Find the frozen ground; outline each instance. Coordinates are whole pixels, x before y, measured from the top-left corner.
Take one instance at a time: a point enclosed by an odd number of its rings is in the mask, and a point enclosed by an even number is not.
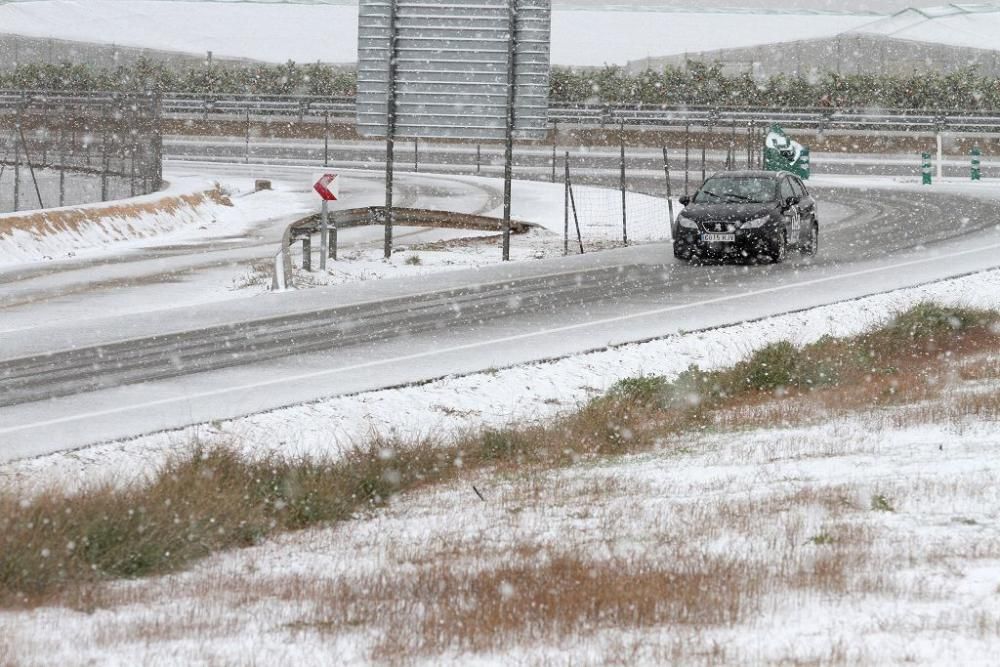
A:
[[[595,461],[561,470],[513,475],[475,473],[453,484],[399,497],[386,507],[334,526],[280,536],[262,545],[214,556],[177,575],[110,584],[80,600],[79,606],[0,612],[0,657],[19,665],[345,664],[492,665],[718,664],[987,665],[1000,649],[1000,535],[995,518],[1000,509],[1000,423],[960,408],[968,397],[997,395],[996,354],[961,361],[966,367],[994,368],[991,381],[960,380],[958,367],[935,403],[847,412],[808,424],[691,435],[669,440],[652,453]],[[886,307],[931,294],[953,302],[970,293],[980,305],[997,305],[996,272],[911,293],[828,308],[755,326],[761,340],[781,333],[803,341],[822,331],[845,333],[885,317]],[[616,375],[608,363],[588,390],[557,385],[550,367],[533,367],[529,376],[476,377],[478,388],[503,385],[528,397],[582,400]],[[644,346],[602,355],[631,365],[630,373],[663,371],[680,341],[673,348]],[[691,338],[726,364],[735,340],[746,340],[747,331],[737,328]],[[454,412],[469,404],[450,381],[426,388],[422,413],[433,413],[437,399]],[[629,599],[643,600],[642,582],[658,582],[659,623],[649,624],[649,609],[626,606]],[[479,392],[477,418],[492,421],[482,409],[496,394]],[[591,356],[578,370],[596,372],[601,356]],[[123,463],[120,450],[89,454]],[[408,404],[397,391],[390,402],[399,410]],[[510,413],[499,420],[522,422],[528,415]],[[325,406],[314,406],[310,418],[319,423]],[[137,448],[132,464],[146,464]]]
[[[412,438],[432,434],[446,438],[470,429],[545,419],[574,408],[605,390],[621,378],[643,375],[675,375],[694,363],[706,368],[730,365],[759,347],[782,339],[804,344],[825,335],[850,335],[887,320],[893,313],[924,300],[1000,309],[1000,271],[992,271],[729,327],[671,336],[658,340],[558,360],[445,379],[416,386],[345,396],[220,422],[6,464],[0,468],[0,479],[9,487],[36,488],[54,484],[64,487],[95,481],[128,482],[149,472],[170,454],[186,449],[193,441],[234,443],[251,455],[273,453],[333,456],[377,432]]]

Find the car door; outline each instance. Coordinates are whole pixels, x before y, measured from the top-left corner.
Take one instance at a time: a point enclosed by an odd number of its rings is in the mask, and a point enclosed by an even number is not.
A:
[[[816,205],[815,201],[808,192],[804,185],[799,178],[792,176],[790,180],[793,191],[799,200],[797,206],[799,213],[800,224],[796,237],[790,236],[790,239],[797,238],[801,241],[805,241],[808,237],[810,233],[810,228],[816,216]]]
[[[815,218],[816,212],[816,203],[801,180],[797,177],[791,177],[793,189],[800,198],[799,210],[803,218],[810,221]]]
[[[798,243],[801,220],[798,199],[794,190],[789,176],[784,176],[779,183],[779,198],[782,208],[782,215],[787,237],[788,243]]]

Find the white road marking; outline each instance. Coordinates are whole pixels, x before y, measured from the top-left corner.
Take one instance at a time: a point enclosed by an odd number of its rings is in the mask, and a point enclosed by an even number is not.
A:
[[[544,336],[654,316],[687,309],[807,287],[842,280],[892,271],[911,266],[1000,249],[1000,242],[970,250],[960,251],[847,273],[714,298],[693,303],[681,304],[586,322],[544,329],[483,341],[347,366],[317,371],[203,392],[103,410],[51,419],[12,427],[0,428],[0,435],[7,435],[38,428],[147,409],[167,405],[296,382],[348,372],[492,346]]]

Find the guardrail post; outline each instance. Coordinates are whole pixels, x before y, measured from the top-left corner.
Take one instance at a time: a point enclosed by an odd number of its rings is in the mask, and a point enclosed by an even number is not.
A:
[[[922,185],[932,185],[932,175],[931,154],[925,151],[922,155]]]
[[[971,181],[977,181],[981,180],[981,150],[978,146],[974,146],[971,151]]]
[[[302,256],[303,270],[307,272],[311,272],[311,236],[307,234],[302,239]]]
[[[476,174],[479,175],[481,171],[481,144],[477,144],[476,149]]]

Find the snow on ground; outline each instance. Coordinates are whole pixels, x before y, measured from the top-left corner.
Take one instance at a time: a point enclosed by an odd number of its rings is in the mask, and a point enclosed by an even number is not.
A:
[[[234,57],[282,63],[292,60],[301,63],[317,62],[356,63],[358,10],[357,4],[323,3],[185,2],[166,0],[86,0],[40,0],[31,2],[0,3],[0,30],[5,33],[201,54],[211,51],[218,57]],[[872,22],[872,14],[818,14],[814,12],[721,12],[675,11],[647,8],[636,11],[621,7],[576,9],[555,7],[552,18],[552,62],[558,65],[595,66],[624,63],[643,58],[788,41],[790,35],[797,40],[832,36]]]
[[[140,241],[154,236],[174,239],[239,233],[244,230],[239,217],[231,215],[225,202],[213,197],[216,187],[212,181],[201,178],[180,178],[168,183],[165,189],[156,193],[122,200],[33,211],[0,214],[0,266],[81,255],[97,250],[106,251],[109,246],[120,248],[129,242]]]
[[[814,425],[683,436],[650,453],[603,460],[566,469],[513,475],[474,473],[459,482],[395,498],[388,506],[337,525],[279,536],[259,546],[216,555],[180,574],[108,585],[82,610],[59,607],[0,612],[0,654],[20,665],[111,664],[415,664],[419,665],[790,664],[991,664],[1000,649],[1000,530],[995,519],[1000,510],[1000,423],[957,410],[951,419],[927,421],[918,405],[849,413]],[[883,316],[885,298],[774,321],[766,332],[804,326],[803,338],[832,326],[840,334]],[[642,624],[643,611],[622,605],[641,596],[642,581],[656,588],[660,621]],[[954,299],[960,288],[990,287],[995,305],[999,275],[995,273],[926,290]],[[996,380],[971,387],[954,379],[937,405],[948,412],[964,394],[1000,390]],[[478,636],[486,649],[463,649],[449,642]],[[539,612],[530,602],[536,598],[550,605]],[[597,598],[601,614],[589,614]]]
[[[1000,308],[1000,271],[992,271],[719,329],[689,333],[555,361],[443,379],[422,385],[335,398],[224,422],[209,424],[17,462],[0,467],[0,482],[26,490],[53,484],[68,487],[100,480],[127,482],[152,470],[170,454],[187,449],[194,441],[233,443],[252,456],[271,453],[334,456],[376,433],[393,434],[408,440],[431,434],[447,438],[473,429],[546,419],[572,409],[605,391],[619,379],[644,375],[673,376],[695,363],[707,369],[733,364],[761,346],[784,339],[803,344],[825,335],[850,335],[887,320],[895,312],[925,300],[987,308]]]
[[[441,230],[431,239],[424,238],[411,246],[406,239],[408,234],[416,233],[420,228],[397,228],[393,257],[385,259],[380,245],[348,245],[335,262],[330,260],[326,274],[318,270],[318,260],[314,257],[311,272],[296,269],[293,284],[298,288],[342,284],[359,281],[420,276],[435,272],[484,266],[501,262],[501,236],[495,233],[457,230]],[[567,246],[563,185],[519,180],[514,186],[512,218],[534,226],[526,233],[512,236],[511,257],[512,262],[539,260],[562,255]],[[577,254],[582,241],[585,253],[622,245],[623,237],[620,191],[592,186],[573,186],[581,235],[576,234],[576,220],[569,218],[568,254]],[[629,243],[667,242],[671,237],[669,210],[666,199],[627,191],[626,202]],[[478,177],[450,177],[455,180],[481,184],[495,181]],[[502,219],[502,205],[481,213],[486,216]],[[247,281],[247,286],[263,291],[270,285],[261,280]],[[449,201],[448,210],[465,210],[461,202]],[[301,267],[301,248],[294,253],[296,266]],[[672,208],[679,212],[680,204],[674,199]]]

